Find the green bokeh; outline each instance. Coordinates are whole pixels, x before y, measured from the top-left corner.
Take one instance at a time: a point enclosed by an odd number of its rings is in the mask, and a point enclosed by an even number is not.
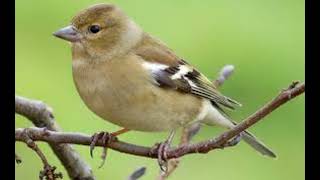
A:
[[[222,88],[223,93],[241,102],[245,106],[231,113],[233,118],[239,121],[247,116],[273,97],[293,80],[304,80],[304,54],[304,0],[227,0],[223,1],[213,0],[196,1],[192,0],[164,0],[160,1],[140,0],[130,1],[113,1],[147,31],[163,40],[182,57],[186,59],[209,77],[213,79],[224,64],[234,64],[236,68],[235,73]],[[16,0],[16,80],[16,94],[42,100],[52,107],[58,123],[66,131],[81,132],[89,134],[102,130],[113,131],[119,128],[102,120],[86,108],[77,93],[71,75],[71,54],[69,44],[52,36],[52,32],[66,25],[77,11],[95,3],[108,1],[80,0],[76,1],[70,0]],[[186,155],[177,170],[170,179],[268,180],[304,180],[304,153],[305,103],[303,95],[281,107],[261,122],[250,129],[254,133],[277,153],[278,158],[274,160],[260,156],[244,143],[234,148],[214,151],[206,155]],[[134,170],[141,166],[147,166],[147,174],[140,179],[153,179],[158,173],[157,161],[123,154],[111,150],[105,166],[98,170],[100,149],[96,150],[95,159],[90,159],[88,147],[74,146],[92,167],[97,179],[124,179]],[[42,166],[38,157],[22,143],[16,143],[16,152],[23,158],[23,163],[16,166],[16,180],[37,179]],[[151,145],[164,139],[168,133],[153,133],[131,132],[120,137],[122,140],[143,145]],[[62,171],[66,179],[68,179],[65,171],[46,144],[39,143],[52,164],[58,166],[58,170]],[[212,127],[204,127],[194,140],[198,141],[212,137],[219,131]],[[16,115],[16,127],[27,127],[32,126],[27,120]]]

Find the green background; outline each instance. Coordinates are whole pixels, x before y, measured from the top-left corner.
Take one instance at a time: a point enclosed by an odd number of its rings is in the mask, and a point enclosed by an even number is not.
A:
[[[229,114],[238,121],[246,117],[277,94],[281,89],[286,87],[294,80],[304,81],[304,54],[304,0],[226,0],[222,1],[214,0],[164,0],[160,1],[140,0],[99,1],[89,0],[16,0],[16,41],[15,80],[16,94],[30,98],[42,100],[53,108],[58,123],[65,131],[80,132],[88,134],[103,130],[108,131],[116,131],[118,127],[102,120],[87,109],[77,93],[71,76],[71,53],[69,44],[52,36],[52,32],[67,25],[72,17],[80,10],[98,2],[112,2],[118,5],[148,32],[164,41],[182,57],[194,65],[211,79],[215,78],[220,68],[227,64],[233,64],[236,68],[235,72],[221,89],[224,94],[241,102],[244,106]],[[304,180],[305,126],[305,101],[303,95],[286,104],[250,129],[250,130],[276,152],[279,157],[275,160],[262,157],[244,143],[229,149],[213,151],[205,155],[187,155],[170,179],[266,180]],[[101,148],[97,148],[94,159],[90,158],[88,147],[74,146],[92,167],[97,179],[124,179],[134,170],[142,166],[147,166],[146,175],[141,179],[154,179],[160,170],[155,160],[123,154],[110,150],[105,166],[99,170]],[[17,180],[36,179],[42,166],[38,157],[22,143],[16,143],[16,152],[22,157],[23,163],[15,166],[16,171],[15,176]],[[132,132],[120,136],[121,140],[148,146],[163,140],[168,133],[153,133]],[[204,140],[215,136],[221,130],[205,126],[193,141]],[[45,143],[39,143],[52,164],[58,166],[58,170],[62,171],[66,180],[68,178],[62,166]],[[16,127],[26,127],[33,126],[26,119],[16,115]]]

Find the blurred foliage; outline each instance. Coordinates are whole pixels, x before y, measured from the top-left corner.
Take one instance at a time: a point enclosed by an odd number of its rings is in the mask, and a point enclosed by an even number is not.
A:
[[[102,130],[115,131],[118,127],[102,120],[87,109],[77,93],[71,76],[71,53],[69,44],[52,36],[52,32],[68,24],[71,18],[80,10],[98,2],[111,2],[118,5],[148,32],[163,40],[182,57],[189,61],[210,78],[214,79],[221,67],[226,64],[234,64],[236,68],[234,75],[222,87],[223,93],[241,102],[244,106],[231,114],[234,119],[239,121],[252,113],[294,80],[304,81],[304,54],[304,0],[240,0],[227,0],[223,1],[213,0],[198,1],[194,0],[164,0],[160,1],[140,0],[129,1],[119,0],[110,1],[82,0],[49,0],[45,1],[35,0],[16,0],[15,38],[16,46],[15,74],[16,94],[42,100],[52,107],[59,125],[66,131],[81,132],[89,134]],[[244,143],[232,148],[211,152],[206,155],[193,155],[185,156],[180,166],[172,176],[172,180],[182,179],[271,180],[281,180],[285,179],[298,180],[304,179],[305,109],[304,94],[274,112],[264,120],[250,129],[254,133],[277,153],[278,158],[274,160],[260,156]],[[155,160],[127,155],[110,150],[106,164],[98,170],[100,149],[96,150],[94,159],[89,158],[89,147],[75,146],[85,160],[92,166],[94,173],[98,179],[124,179],[138,167],[147,166],[146,174],[142,179],[153,179],[158,174],[159,168]],[[16,180],[36,179],[42,166],[38,157],[22,143],[16,143],[16,152],[22,157],[23,163],[16,166]],[[163,140],[168,133],[152,133],[130,132],[120,137],[122,140],[147,146]],[[67,179],[67,174],[46,143],[39,143],[53,165],[57,166]],[[202,131],[196,136],[195,141],[206,139],[214,136],[220,131],[213,127],[203,127]],[[31,123],[16,114],[16,127],[30,127]]]

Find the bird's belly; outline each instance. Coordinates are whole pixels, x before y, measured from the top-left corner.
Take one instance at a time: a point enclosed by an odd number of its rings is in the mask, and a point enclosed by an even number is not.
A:
[[[198,98],[191,95],[183,94],[174,90],[165,90],[144,79],[140,83],[138,79],[132,80],[130,76],[124,76],[113,77],[113,74],[109,75],[95,74],[87,73],[85,77],[77,76],[74,71],[74,79],[79,93],[88,108],[104,119],[122,127],[133,130],[146,131],[168,131],[184,125],[194,120],[198,115],[201,104],[201,100]],[[115,81],[124,83],[114,83]],[[139,83],[139,87],[135,85]]]
[[[165,131],[175,129],[186,124],[194,119],[194,115],[188,111],[177,110],[175,106],[182,102],[169,103],[157,94],[157,92],[144,90],[144,94],[140,96],[132,97],[129,99],[117,99],[118,101],[122,101],[117,107],[105,108],[109,110],[102,112],[101,117],[120,126],[130,129],[142,131]],[[134,103],[138,101],[141,103]]]

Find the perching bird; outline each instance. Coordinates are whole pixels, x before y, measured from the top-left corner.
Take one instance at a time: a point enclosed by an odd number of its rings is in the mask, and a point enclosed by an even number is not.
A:
[[[159,131],[174,131],[180,127],[185,127],[194,123],[198,123],[221,126],[230,129],[236,125],[223,111],[222,107],[233,109],[240,104],[234,100],[221,94],[213,84],[201,73],[176,54],[162,42],[144,31],[130,18],[121,10],[117,6],[108,4],[97,4],[81,11],[73,18],[70,25],[57,31],[54,35],[70,42],[72,46],[72,66],[74,82],[81,97],[89,109],[102,118],[126,129],[122,131],[131,130],[154,132]],[[274,153],[247,131],[241,134],[245,142],[264,155],[275,157]]]

